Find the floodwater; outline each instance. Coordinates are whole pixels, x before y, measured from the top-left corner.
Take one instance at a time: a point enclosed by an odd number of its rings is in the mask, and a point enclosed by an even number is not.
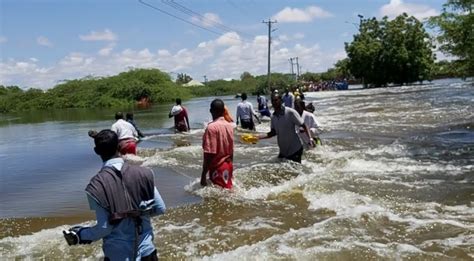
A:
[[[306,152],[301,165],[277,160],[276,139],[264,140],[255,145],[240,144],[236,135],[234,181],[235,189],[231,192],[212,187],[201,188],[199,182],[202,160],[201,144],[204,122],[210,119],[209,104],[213,97],[194,99],[185,103],[189,110],[193,131],[189,134],[174,134],[170,128],[172,121],[166,117],[171,104],[134,112],[138,126],[149,136],[139,144],[139,154],[126,159],[155,170],[157,186],[169,208],[167,214],[154,218],[155,242],[161,259],[248,260],[366,260],[387,259],[472,260],[474,255],[474,86],[472,82],[445,80],[428,85],[329,92],[307,93],[306,97],[316,105],[316,114],[324,129],[322,146]],[[112,123],[113,111],[69,110],[65,111],[0,115],[0,228],[0,259],[93,260],[102,258],[101,241],[89,245],[68,247],[60,231],[74,224],[93,224],[94,217],[87,205],[83,189],[102,163],[92,150],[93,142],[87,135],[87,130],[108,128]],[[225,103],[234,112],[238,100],[224,96]],[[269,122],[265,121],[256,127],[259,132],[269,131]]]

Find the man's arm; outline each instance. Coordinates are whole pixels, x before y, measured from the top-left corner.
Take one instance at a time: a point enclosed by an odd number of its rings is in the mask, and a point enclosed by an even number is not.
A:
[[[315,144],[313,138],[312,140],[312,136],[310,130],[307,126],[307,125],[303,123],[301,126],[304,130],[304,131],[308,137],[309,143],[308,145],[311,147],[315,147]]]
[[[236,125],[239,125],[239,117],[240,115],[239,106],[238,104],[236,111]]]
[[[201,182],[200,182],[202,186],[206,186],[207,184],[206,176],[209,170],[209,167],[215,155],[215,154],[206,153],[204,152],[203,160],[203,164],[201,178]]]
[[[111,130],[117,134],[118,134],[118,129],[117,124],[114,123],[111,127]]]
[[[172,113],[173,108],[172,108],[169,113],[168,116],[170,118],[172,118],[174,115]]]
[[[274,130],[272,127],[271,131],[265,134],[261,134],[257,136],[259,140],[260,139],[267,139],[275,136],[276,134],[275,128]]]
[[[157,188],[155,186],[154,191],[154,199],[155,205],[153,206],[151,215],[154,216],[160,215],[165,213],[166,207],[164,202]]]
[[[132,125],[133,129],[132,127],[132,133],[135,138],[138,139],[139,137],[137,129],[134,125],[131,124],[129,125]]]
[[[261,123],[261,122],[257,114],[254,112],[253,106],[250,102],[250,109],[252,114],[251,117],[252,117],[254,116],[257,120],[259,123],[260,125]],[[254,129],[255,131],[255,127],[254,125]]]
[[[95,210],[96,214],[96,225],[92,227],[85,227],[80,230],[79,235],[80,239],[86,241],[90,240],[91,241],[96,241],[108,235],[112,232],[113,226],[108,222],[109,216],[109,212],[105,209],[98,205],[96,201],[88,195],[87,196],[89,203],[91,209]]]

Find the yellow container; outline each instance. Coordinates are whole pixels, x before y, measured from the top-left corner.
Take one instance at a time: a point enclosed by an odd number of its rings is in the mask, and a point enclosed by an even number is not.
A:
[[[242,134],[240,138],[243,143],[252,144],[256,144],[258,141],[258,137],[254,135],[250,134]]]

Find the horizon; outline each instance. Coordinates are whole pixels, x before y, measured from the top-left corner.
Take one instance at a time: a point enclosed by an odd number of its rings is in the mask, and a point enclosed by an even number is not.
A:
[[[56,0],[6,0],[1,2],[2,28],[0,35],[0,85],[28,88],[50,89],[64,80],[80,79],[88,76],[99,77],[109,77],[134,68],[155,68],[167,73],[174,79],[177,73],[189,74],[194,80],[204,82],[204,75],[209,81],[221,79],[238,79],[245,70],[255,76],[267,74],[268,26],[261,21],[276,20],[272,27],[277,29],[272,34],[271,73],[290,73],[290,58],[298,56],[301,72],[323,72],[332,67],[337,61],[346,57],[344,42],[350,42],[357,30],[360,14],[366,18],[387,16],[392,18],[404,12],[421,20],[440,13],[445,0],[428,0],[320,1],[299,0],[295,1],[276,0],[272,2],[255,0],[199,1],[168,1],[148,0],[114,1],[108,0],[99,2],[70,0],[66,3]],[[437,51],[438,61],[446,57]]]

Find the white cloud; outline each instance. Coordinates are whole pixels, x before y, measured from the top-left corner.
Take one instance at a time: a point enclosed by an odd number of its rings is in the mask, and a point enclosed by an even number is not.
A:
[[[0,36],[0,45],[2,43],[6,43],[8,40],[6,37],[2,36]]]
[[[114,44],[110,44],[99,50],[91,53],[72,52],[61,59],[52,67],[42,66],[40,62],[36,59],[17,60],[5,58],[5,62],[0,62],[0,84],[7,85],[17,85],[25,87],[51,88],[63,79],[77,79],[88,75],[105,76],[115,75],[131,68],[157,68],[166,72],[183,72],[200,79],[201,75],[207,75],[209,80],[231,78],[238,79],[243,71],[248,71],[255,75],[266,74],[267,66],[267,35],[258,35],[251,42],[236,40],[241,38],[237,33],[229,33],[231,38],[221,36],[211,40],[197,44],[193,47],[173,51],[166,49],[132,49],[116,50]],[[316,72],[323,71],[330,67],[339,59],[344,57],[344,52],[342,48],[334,50],[321,50],[318,44],[308,45],[274,40],[272,47],[272,58],[271,71],[276,72],[289,72],[288,57],[299,57],[299,64],[306,70]]]
[[[79,35],[79,38],[83,41],[116,41],[117,39],[117,35],[108,29],[106,29],[102,32],[92,31],[87,35]]]
[[[295,33],[293,36],[294,39],[302,39],[306,36],[302,33]]]
[[[216,42],[220,45],[227,46],[232,45],[236,45],[241,43],[241,39],[239,35],[237,33],[233,32],[228,32],[230,33],[226,33],[218,38]]]
[[[40,46],[52,47],[53,45],[48,38],[43,36],[38,36],[36,40],[37,44],[42,45]]]
[[[113,50],[115,46],[115,43],[112,43],[103,48],[98,51],[98,54],[101,56],[109,56]]]
[[[317,18],[325,18],[333,16],[331,13],[317,6],[309,6],[304,9],[286,7],[273,16],[272,18],[282,23],[287,23],[310,22]]]
[[[220,18],[217,14],[213,13],[205,13],[204,15],[200,16],[193,16],[191,19],[191,21],[202,26],[207,28],[215,26],[217,24],[222,24],[222,22]]]
[[[389,18],[393,18],[403,13],[407,13],[408,15],[412,15],[419,19],[423,19],[427,18],[431,16],[435,16],[439,14],[435,9],[427,5],[418,4],[410,3],[406,3],[402,0],[390,0],[390,3],[384,5],[380,8],[379,12],[381,16],[388,16]]]
[[[280,41],[278,43],[282,42],[286,42],[291,41],[304,39],[303,38],[306,36],[302,33],[296,33],[291,36],[289,36],[285,34],[279,35],[277,39]]]
[[[168,50],[164,49],[160,49],[159,51],[158,49],[158,55],[161,56],[170,56],[171,54]]]

